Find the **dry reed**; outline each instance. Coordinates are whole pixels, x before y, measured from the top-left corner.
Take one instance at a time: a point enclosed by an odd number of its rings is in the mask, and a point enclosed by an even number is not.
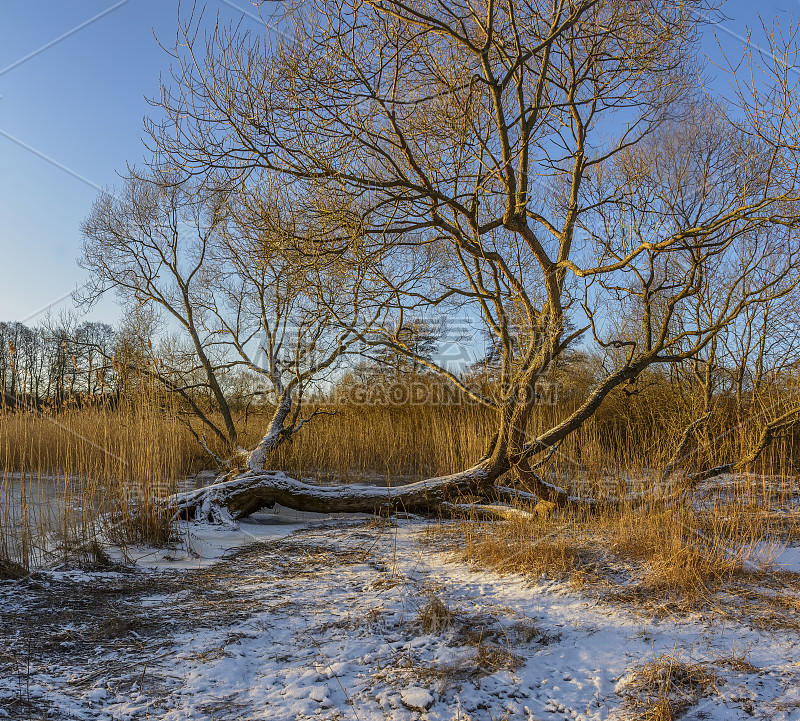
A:
[[[64,561],[78,548],[89,549],[101,534],[119,543],[165,542],[171,530],[158,509],[157,498],[176,489],[181,480],[212,464],[178,416],[180,409],[157,389],[142,387],[119,404],[69,409],[50,415],[5,411],[0,417],[0,558],[25,568],[37,565],[46,550],[59,549]],[[796,496],[793,435],[780,438],[751,470],[781,476],[780,482],[748,477],[722,485],[705,499],[705,513],[687,505],[666,505],[655,493],[647,504],[622,506],[603,514],[567,513],[544,523],[469,524],[462,540],[465,553],[474,560],[506,570],[584,578],[598,562],[596,540],[602,536],[607,552],[636,558],[644,570],[640,583],[689,595],[731,577],[744,563],[747,548],[764,539],[799,533],[797,514],[776,513]],[[376,482],[393,484],[459,471],[484,454],[496,421],[492,411],[471,404],[464,405],[338,406],[336,416],[319,416],[271,458],[272,467],[314,482]],[[688,417],[663,388],[638,396],[618,395],[608,399],[598,414],[562,444],[542,472],[575,495],[614,498],[638,489],[652,490],[659,471],[670,457]],[[742,453],[758,437],[759,424],[755,421],[697,437],[683,463],[686,468],[722,462]],[[532,420],[531,435],[551,426],[570,412],[581,399],[566,399],[554,405],[539,407]],[[252,447],[267,424],[269,407],[239,417],[240,442]]]
[[[122,544],[166,542],[171,532],[168,520],[157,499],[176,489],[178,479],[186,476],[195,461],[195,452],[179,422],[165,410],[157,394],[145,391],[115,407],[72,408],[55,414],[5,411],[0,420],[0,557],[28,569],[47,563],[104,562],[99,538]]]

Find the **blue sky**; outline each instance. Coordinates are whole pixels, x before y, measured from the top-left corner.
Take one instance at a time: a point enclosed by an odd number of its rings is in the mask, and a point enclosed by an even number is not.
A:
[[[169,47],[174,41],[178,20],[178,5],[172,0],[79,0],[4,0],[0,6],[0,243],[0,320],[22,320],[32,324],[40,320],[42,309],[52,304],[53,313],[72,304],[66,296],[85,280],[75,261],[80,252],[80,225],[101,187],[115,185],[126,163],[140,161],[145,152],[141,139],[143,117],[152,111],[144,99],[158,94],[159,75],[168,73],[169,59],[153,36]],[[800,5],[794,0],[760,2],[733,0],[723,7],[728,19],[715,30],[721,42],[734,53],[746,25],[758,25],[758,12],[768,23],[777,17],[782,23],[800,15]],[[209,0],[206,12],[228,21],[256,11],[247,0]],[[91,312],[91,319],[114,322],[119,311],[110,299]],[[704,47],[711,57],[719,55],[713,35],[707,32]]]
[[[127,161],[139,162],[146,152],[141,140],[143,117],[152,110],[144,99],[158,94],[159,75],[168,71],[169,59],[154,38],[154,34],[167,46],[173,45],[178,21],[178,4],[170,0],[82,0],[75,2],[47,0],[4,0],[0,7],[0,251],[0,320],[25,320],[44,307],[73,290],[85,277],[75,262],[80,252],[80,226],[100,188],[117,184]],[[218,0],[208,5],[209,13],[219,11],[224,20],[238,20],[243,13]],[[92,318],[113,321],[119,313],[111,300],[92,313]],[[242,10],[255,11],[247,0],[236,0]],[[55,312],[71,303],[68,299],[53,308]],[[69,32],[70,34],[48,48],[40,49]]]

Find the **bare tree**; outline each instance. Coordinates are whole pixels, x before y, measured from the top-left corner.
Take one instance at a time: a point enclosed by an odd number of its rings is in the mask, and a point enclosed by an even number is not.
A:
[[[132,172],[119,195],[101,195],[83,226],[85,242],[82,266],[92,273],[87,303],[113,288],[127,302],[154,306],[166,314],[169,327],[178,327],[186,341],[173,342],[169,353],[140,368],[186,401],[196,418],[224,444],[224,456],[213,453],[202,432],[191,427],[201,445],[223,466],[245,464],[252,470],[262,470],[265,457],[309,421],[300,417],[303,393],[329,371],[356,340],[355,335],[330,323],[329,307],[335,307],[338,291],[331,293],[323,306],[306,289],[302,262],[295,263],[275,231],[274,219],[266,218],[263,196],[257,203],[254,191],[245,205],[230,191],[177,182],[174,176],[158,173],[147,175]],[[253,395],[274,404],[275,411],[261,442],[250,453],[239,448],[238,431],[225,380],[238,369],[255,376]],[[200,391],[208,391],[223,424],[197,400]],[[348,307],[353,324],[362,311],[350,297]],[[368,327],[369,322],[359,320],[359,325]]]
[[[219,342],[231,350],[230,367],[243,367],[262,380],[260,395],[274,403],[275,412],[261,441],[248,457],[247,466],[252,471],[263,470],[266,457],[316,415],[327,411],[316,410],[306,418],[300,418],[303,396],[336,371],[343,356],[355,352],[359,335],[351,329],[358,327],[367,333],[382,314],[382,307],[359,294],[364,272],[357,263],[347,262],[347,249],[337,254],[334,265],[307,248],[309,229],[302,227],[281,191],[270,179],[262,178],[234,194],[224,190],[228,220],[219,230],[212,267],[219,292],[208,293],[204,300],[206,310],[214,319]],[[346,317],[346,324],[336,321]]]
[[[480,494],[490,493],[493,482],[512,467],[540,497],[567,504],[568,492],[545,484],[530,465],[592,417],[609,393],[657,364],[677,364],[699,357],[745,310],[786,296],[797,284],[798,110],[794,81],[780,66],[765,67],[766,85],[741,89],[740,108],[700,98],[697,34],[716,9],[709,2],[676,0],[472,3],[448,2],[319,0],[289,11],[284,40],[270,41],[218,27],[202,45],[187,25],[184,51],[177,51],[173,86],[165,86],[158,104],[167,118],[149,128],[155,146],[184,174],[246,179],[255,169],[291,180],[298,214],[324,229],[315,238],[322,256],[350,244],[368,266],[369,292],[385,298],[395,317],[429,308],[472,307],[495,338],[500,357],[497,400],[474,393],[446,368],[427,365],[497,412],[497,432],[483,459],[456,478]],[[615,350],[617,361],[577,409],[548,430],[532,437],[527,430],[536,405],[536,383],[576,337],[589,332],[598,346]],[[700,324],[686,321],[711,272],[725,279],[725,290]],[[335,320],[366,343],[377,342],[413,356],[395,337],[375,340],[331,306]],[[588,323],[568,333],[567,314],[580,308]],[[525,318],[525,342],[515,342],[511,326]]]
[[[99,197],[83,225],[84,251],[80,266],[91,272],[90,283],[82,300],[91,303],[109,290],[115,290],[124,301],[142,304],[154,304],[169,315],[187,335],[192,345],[196,361],[204,372],[203,382],[212,393],[223,423],[222,429],[206,414],[198,412],[203,423],[232,448],[237,446],[237,431],[231,410],[220,383],[221,366],[216,358],[203,313],[202,297],[206,292],[202,272],[208,263],[212,239],[222,220],[217,209],[208,207],[195,189],[175,184],[169,176],[151,177],[133,171],[119,194],[104,193]],[[188,399],[191,386],[171,383],[171,387]]]

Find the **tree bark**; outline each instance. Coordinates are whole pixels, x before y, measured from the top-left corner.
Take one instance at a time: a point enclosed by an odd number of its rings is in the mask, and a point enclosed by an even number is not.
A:
[[[284,425],[289,414],[292,409],[292,402],[291,393],[285,391],[280,398],[266,433],[254,450],[250,452],[247,463],[250,471],[254,473],[259,473],[263,471],[266,458],[279,446],[286,436]]]
[[[456,505],[468,501],[491,499],[494,495],[494,482],[505,470],[488,459],[461,473],[429,479],[401,486],[389,487],[358,485],[316,486],[293,479],[280,472],[247,472],[235,478],[185,493],[176,494],[166,499],[167,507],[175,519],[186,518],[204,521],[223,521],[243,518],[265,507],[270,508],[277,504],[299,511],[326,513],[380,513],[405,512],[426,515],[439,515],[444,504]]]

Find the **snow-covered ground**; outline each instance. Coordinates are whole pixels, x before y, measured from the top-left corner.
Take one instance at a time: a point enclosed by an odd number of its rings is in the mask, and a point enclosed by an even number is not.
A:
[[[476,570],[456,561],[425,537],[426,521],[320,520],[261,514],[236,529],[185,528],[184,544],[174,550],[138,551],[136,565],[91,572],[61,569],[18,582],[0,582],[0,717],[64,719],[318,719],[368,721],[632,718],[639,710],[632,701],[637,673],[648,661],[665,657],[704,669],[706,684],[687,691],[685,719],[800,719],[800,635],[796,624],[764,629],[743,621],[693,615],[658,619],[559,582],[538,582]]]

